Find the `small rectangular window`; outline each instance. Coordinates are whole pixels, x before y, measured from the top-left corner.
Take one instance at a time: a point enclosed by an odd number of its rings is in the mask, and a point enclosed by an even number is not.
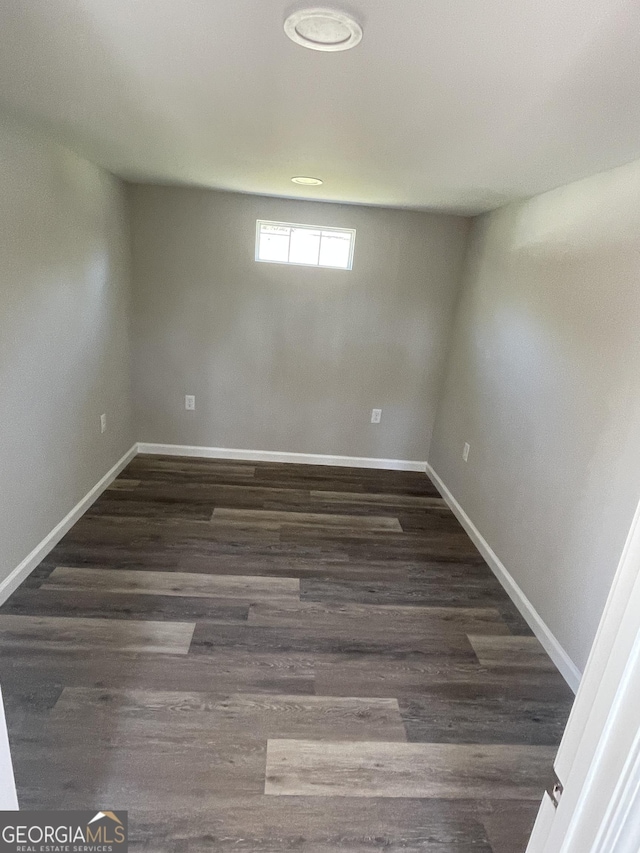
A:
[[[256,261],[314,266],[351,270],[352,266],[355,237],[355,229],[322,228],[306,225],[258,220],[256,231]]]

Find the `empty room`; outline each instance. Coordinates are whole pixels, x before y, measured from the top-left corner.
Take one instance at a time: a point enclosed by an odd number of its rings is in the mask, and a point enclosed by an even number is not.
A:
[[[640,6],[623,1],[348,0],[318,5],[271,0],[2,0],[0,15],[0,851],[60,853],[639,853],[640,839]]]

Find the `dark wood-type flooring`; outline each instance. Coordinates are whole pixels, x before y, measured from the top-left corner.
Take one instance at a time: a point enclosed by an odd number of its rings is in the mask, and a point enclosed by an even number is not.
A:
[[[523,853],[573,696],[432,484],[424,474],[354,469],[138,456],[0,609],[0,669],[21,808],[128,808],[132,850],[152,852],[361,853]]]

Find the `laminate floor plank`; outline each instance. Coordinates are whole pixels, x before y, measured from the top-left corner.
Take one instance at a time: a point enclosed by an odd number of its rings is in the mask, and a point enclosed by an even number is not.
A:
[[[358,654],[364,656],[391,654],[403,656],[410,655],[436,655],[442,660],[451,655],[467,654],[468,659],[477,670],[481,670],[464,632],[426,633],[416,630],[410,632],[400,624],[391,632],[372,622],[364,626],[358,631],[349,631],[348,626],[326,626],[319,622],[314,625],[304,625],[304,619],[299,619],[290,625],[264,625],[249,621],[241,626],[232,624],[210,623],[197,623],[190,650],[191,655],[208,654],[213,650],[225,647],[278,653],[298,651],[317,655],[326,654]]]
[[[113,500],[113,493],[104,493],[87,511],[85,519],[97,519],[104,517],[131,519],[153,519],[177,521],[186,520],[205,521],[209,519],[212,509],[212,502],[201,503],[197,502],[189,502],[142,500]],[[118,497],[122,497],[123,492],[118,492]]]
[[[196,573],[172,573],[148,571],[114,570],[104,569],[98,572],[88,569],[59,566],[55,569],[42,585],[42,589],[77,590],[103,592],[189,597],[226,598],[253,601],[280,600],[289,598],[298,602],[300,593],[300,581],[296,578],[274,578],[257,576],[223,575]]]
[[[293,503],[275,494],[262,501],[260,505],[245,508],[254,511],[277,511],[294,512],[298,515],[308,514],[312,516],[321,515],[339,516],[363,519],[385,518],[400,521],[402,516],[409,519],[420,519],[424,524],[414,524],[418,529],[431,529],[440,531],[453,529],[458,523],[451,511],[433,508],[421,509],[410,509],[373,503],[340,505],[336,503],[324,503],[309,499]],[[303,528],[318,528],[318,524],[304,524],[297,522]],[[389,530],[399,532],[404,529],[403,525],[398,526],[394,524]],[[222,508],[233,508],[221,503],[215,503]],[[384,532],[383,528],[377,532]]]
[[[195,747],[213,742],[252,739],[264,745],[270,737],[284,733],[286,737],[350,742],[363,741],[406,742],[406,733],[397,700],[389,698],[363,698],[265,694],[225,694],[200,692],[125,690],[70,687],[64,689],[49,716],[49,726],[57,744],[76,741],[102,743],[128,750],[152,748],[163,740]]]
[[[293,488],[307,488],[317,491],[344,491],[349,492],[392,493],[441,497],[433,484],[423,475],[419,473],[342,468],[330,468],[323,466],[270,465],[266,463],[256,467],[255,476],[256,483],[276,484]],[[284,467],[292,469],[284,472]]]
[[[266,485],[258,486],[247,483],[240,484],[236,483],[219,484],[215,482],[180,482],[139,480],[135,491],[125,490],[125,494],[117,496],[123,504],[140,500],[151,501],[159,503],[177,503],[202,505],[207,504],[210,508],[217,506],[235,508],[261,509],[266,501],[279,501],[293,507],[309,504],[310,494],[308,490],[297,490],[274,487]],[[110,500],[115,500],[114,495],[109,495]]]
[[[401,702],[431,698],[451,703],[462,714],[468,702],[525,703],[539,701],[550,704],[557,711],[559,727],[566,721],[573,698],[572,692],[558,672],[548,672],[537,670],[519,671],[516,678],[510,671],[492,671],[480,666],[474,654],[462,649],[457,651],[449,649],[444,654],[443,643],[435,643],[421,651],[407,651],[407,646],[391,654],[394,644],[389,644],[386,651],[363,648],[315,657],[315,675],[316,691],[321,694],[359,696],[396,696]],[[460,737],[464,737],[464,729],[460,729]]]
[[[508,628],[496,608],[468,607],[435,607],[322,602],[294,602],[283,600],[252,604],[249,613],[249,622],[253,625],[267,627],[307,627],[324,635],[331,634],[353,636],[408,634],[421,635],[425,637],[475,633],[494,635],[509,634]]]
[[[397,516],[403,531],[407,533],[416,533],[422,535],[442,535],[451,534],[456,535],[460,533],[460,525],[457,519],[450,510],[427,508],[418,511],[407,508],[399,508]]]
[[[130,809],[129,820],[135,820],[135,807],[143,803],[158,802],[170,803],[178,792],[194,806],[218,796],[247,796],[260,794],[264,786],[265,746],[253,738],[203,739],[197,744],[177,735],[154,741],[148,739],[125,746],[114,731],[114,741],[56,741],[55,726],[51,732],[43,732],[40,743],[25,743],[20,745],[20,759],[14,767],[21,808],[50,807],[54,802],[67,803],[69,808],[80,809],[83,804],[108,802],[112,808]],[[160,826],[157,842],[161,845],[162,831]],[[57,796],[48,794],[48,790],[58,792]]]
[[[465,701],[460,699],[444,699],[432,696],[399,699],[409,742],[444,743],[542,745],[558,747],[564,730],[563,721],[570,710],[570,703],[560,701],[552,702],[546,698],[530,699],[488,698],[474,697]]]
[[[129,542],[121,541],[96,544],[89,542],[62,542],[50,554],[52,564],[48,569],[49,574],[56,565],[96,568],[118,568],[138,570],[199,572],[214,574],[232,574],[260,576],[289,577],[313,576],[324,577],[340,576],[340,571],[362,574],[366,571],[366,565],[352,564],[346,551],[313,547],[297,548],[285,544],[260,541],[246,542],[221,542],[210,540],[206,542],[187,540],[159,543],[156,537],[143,537]],[[384,567],[380,565],[371,570],[374,577],[384,578]],[[400,563],[393,571],[406,572]]]
[[[384,516],[334,514],[305,512],[232,509],[216,507],[212,515],[212,521],[222,523],[234,523],[265,525],[276,525],[279,529],[282,525],[327,529],[340,528],[353,529],[363,531],[367,534],[372,531],[378,532],[383,531],[402,532],[398,519]]]
[[[312,501],[320,502],[325,504],[350,505],[356,505],[360,506],[368,504],[381,505],[393,507],[432,508],[442,509],[449,513],[451,512],[446,503],[441,497],[419,495],[389,494],[374,492],[336,492],[312,490],[309,494]]]
[[[80,653],[89,648],[98,648],[116,651],[127,651],[151,653],[187,654],[195,627],[193,623],[142,621],[126,621],[107,619],[50,617],[15,615],[0,615],[0,646],[9,649],[16,646],[52,650],[72,650]]]
[[[534,801],[506,801],[484,802],[480,804],[479,813],[491,846],[492,853],[525,853],[537,814],[540,805]]]
[[[40,690],[61,690],[64,686],[169,691],[194,691],[203,690],[227,694],[239,690],[249,693],[315,694],[314,656],[296,651],[275,654],[255,649],[248,651],[225,646],[209,650],[207,655],[179,655],[108,652],[87,648],[81,656],[70,652],[12,648],[11,655],[0,655],[0,681],[5,699],[14,693],[20,696],[35,694]],[[28,705],[22,704],[23,712],[28,712]]]
[[[366,742],[349,744],[287,739],[268,741],[265,789],[265,795],[439,798],[541,800],[556,750],[547,746],[432,744],[415,743],[393,744]]]
[[[207,460],[183,457],[171,457],[146,455],[142,457],[135,457],[125,470],[126,477],[139,477],[145,481],[168,481],[172,483],[192,483],[195,479],[200,483],[224,484],[228,482],[243,481],[254,481],[256,466],[252,463],[237,461]]]
[[[388,570],[385,581],[373,578],[331,579],[305,578],[301,580],[301,599],[306,601],[368,604],[411,605],[438,607],[494,607],[508,601],[506,594],[502,595],[486,578],[462,578],[457,583],[450,577],[432,579],[426,575],[423,579],[413,579],[402,577],[396,580],[390,580]]]
[[[412,583],[434,586],[447,605],[459,604],[455,596],[467,584],[473,596],[475,589],[482,588],[492,591],[496,601],[504,602],[513,610],[513,606],[493,576],[487,576],[487,566],[479,563],[456,561],[445,562],[381,559],[379,555],[372,559],[362,559],[358,556],[352,556],[347,548],[336,550],[311,547],[299,549],[280,543],[269,550],[261,549],[261,553],[252,553],[246,548],[239,554],[240,547],[231,551],[206,554],[193,553],[182,558],[178,565],[178,570],[222,574],[244,574],[300,577],[309,579],[355,581],[387,584],[387,590],[395,584],[405,583],[410,591]],[[309,587],[309,592],[320,591],[321,587]],[[332,590],[329,583],[324,591]],[[395,603],[392,599],[386,603]]]
[[[280,542],[292,545],[312,545],[353,550],[357,546],[359,558],[383,559],[388,556],[391,561],[404,560],[411,562],[421,558],[427,561],[437,560],[460,561],[465,562],[471,559],[481,560],[472,542],[463,534],[459,532],[434,535],[417,535],[404,532],[400,534],[392,530],[367,532],[354,529],[338,528],[329,529],[311,528],[287,524],[283,524],[280,530]]]
[[[110,547],[115,544],[124,544],[130,547],[131,539],[137,540],[137,547],[144,550],[151,543],[182,551],[195,545],[204,549],[212,547],[215,552],[216,543],[232,543],[245,542],[263,546],[267,544],[278,545],[280,541],[279,525],[266,523],[260,526],[252,523],[235,523],[221,524],[198,518],[179,518],[174,516],[140,517],[113,515],[103,513],[97,516],[85,515],[68,534],[68,543],[88,541]]]
[[[298,556],[283,549],[275,549],[269,553],[254,555],[242,553],[193,554],[179,561],[177,570],[221,574],[246,574],[270,576],[286,576],[328,582],[326,586],[301,584],[302,596],[308,600],[333,599],[335,590],[331,585],[331,581],[344,581],[346,586],[353,581],[366,585],[368,579],[374,586],[379,583],[388,583],[387,590],[395,583],[406,582],[410,596],[412,581],[418,585],[430,577],[428,561],[423,571],[419,563],[377,560],[363,561],[351,559],[346,551],[320,552],[313,556],[307,551]],[[424,585],[430,585],[445,606],[467,606],[455,598],[457,589],[464,590],[464,563],[450,562],[449,581],[444,572],[441,579],[427,580]],[[470,565],[469,596],[474,597],[478,588],[492,588],[486,584],[486,577],[479,582],[474,579],[475,572],[483,567]],[[513,607],[500,590],[493,587],[493,600]],[[168,566],[162,570],[176,570],[174,566]],[[398,603],[391,598],[387,603]],[[403,597],[399,589],[397,597]],[[446,592],[450,586],[453,592]]]
[[[508,636],[503,638],[474,635],[470,633],[469,640],[481,664],[490,668],[539,669],[555,672],[555,667],[542,646],[535,637]]]
[[[114,592],[109,590],[73,589],[60,588],[43,583],[39,589],[21,588],[0,608],[0,614],[34,616],[98,618],[153,621],[196,622],[247,622],[250,600],[235,600],[228,598],[213,598],[205,597]],[[88,569],[84,570],[100,574],[99,570]]]
[[[48,574],[58,565],[73,565],[77,567],[89,567],[98,569],[107,568],[144,569],[148,568],[158,571],[177,571],[182,552],[179,548],[167,546],[151,539],[111,542],[69,541],[65,538],[50,553],[51,562]]]
[[[18,745],[30,741],[39,743],[42,732],[51,711],[61,695],[63,688],[60,684],[50,683],[45,680],[18,684],[10,683],[8,687],[2,681],[4,706],[7,726],[11,734],[11,746],[14,750],[19,749]]]
[[[350,560],[345,552],[335,552],[329,555],[321,553],[314,557],[307,555],[297,557],[286,552],[261,555],[229,554],[207,555],[192,555],[181,560],[178,565],[178,570],[222,574],[243,574],[248,572],[254,575],[276,577],[297,577],[301,579],[335,580],[361,579],[370,578],[375,581],[388,580],[390,576],[409,579],[409,568],[400,564],[396,567],[386,568],[384,564],[358,563]]]
[[[107,486],[107,490],[116,491],[125,491],[132,490],[139,486],[142,481],[140,480],[119,477]]]
[[[215,799],[209,806],[194,813],[174,808],[166,821],[164,839],[166,853],[209,853],[214,850],[218,853],[282,853],[287,850],[305,853],[381,853],[491,853],[484,827],[472,803],[459,800],[366,799],[311,797],[261,797]],[[135,843],[153,845],[157,833],[158,811],[148,808],[136,815],[135,826],[128,833]]]
[[[334,477],[335,468],[330,470],[326,469],[314,478],[302,471],[297,477],[292,475],[285,477],[278,472],[270,476],[265,473],[263,466],[259,466],[256,470],[254,481],[255,485],[265,485],[330,492],[343,491],[347,493],[363,492],[372,494],[379,493],[431,497],[441,497],[434,487],[425,486],[420,480],[420,474],[417,479],[410,482],[386,479],[382,482],[375,478],[362,478],[356,474],[350,477],[344,477],[339,480]]]
[[[173,542],[194,542],[200,540],[205,543],[211,540],[211,526],[208,519],[159,517],[140,517],[103,513],[98,517],[87,514],[83,515],[67,534],[64,541],[68,543],[89,541],[95,544],[118,542],[130,543],[132,539],[142,542],[148,537],[169,544]]]

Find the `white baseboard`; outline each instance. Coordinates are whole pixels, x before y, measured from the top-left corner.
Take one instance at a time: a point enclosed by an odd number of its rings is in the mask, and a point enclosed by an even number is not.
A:
[[[403,471],[414,471],[424,473],[426,469],[426,462],[406,460],[328,455],[226,448],[216,447],[145,443],[138,443],[138,453],[151,454],[250,461],[277,462],[348,467],[383,469]]]
[[[135,443],[123,456],[91,489],[53,529],[0,584],[0,604],[4,602],[11,594],[55,546],[97,498],[137,454],[137,447]]]
[[[426,471],[461,524],[482,555],[485,560],[564,678],[575,694],[579,686],[582,674],[504,565],[500,560],[468,515],[433,468],[427,462]]]

